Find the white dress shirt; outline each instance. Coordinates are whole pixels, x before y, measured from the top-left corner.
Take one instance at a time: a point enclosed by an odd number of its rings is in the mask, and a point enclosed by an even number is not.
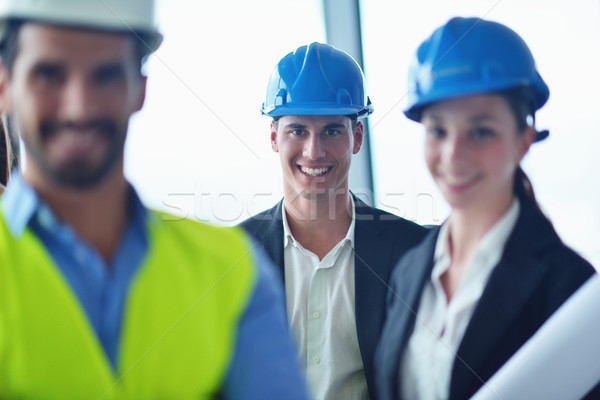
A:
[[[472,259],[467,267],[456,291],[448,304],[441,282],[441,277],[448,269],[451,261],[449,251],[447,222],[442,226],[436,243],[433,268],[430,280],[425,284],[420,303],[414,329],[402,358],[399,372],[401,376],[401,397],[407,399],[439,400],[448,398],[452,369],[456,354],[474,310],[484,290],[486,284],[493,270],[500,260],[506,242],[516,223],[520,208],[518,200],[514,199],[510,208],[482,238]]]
[[[321,260],[313,253],[296,241],[291,233],[283,206],[285,284],[288,318],[292,332],[297,344],[300,359],[306,370],[306,378],[312,394],[316,400],[361,399],[368,399],[369,397],[357,336],[355,315],[354,238],[355,219],[354,203],[352,199],[352,221],[346,236]]]

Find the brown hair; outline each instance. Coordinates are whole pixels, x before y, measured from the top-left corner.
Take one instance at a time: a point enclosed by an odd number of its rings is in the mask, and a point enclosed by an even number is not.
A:
[[[499,93],[507,102],[514,116],[519,134],[524,134],[527,128],[529,128],[528,117],[533,117],[535,112],[533,107],[531,90],[526,87],[518,87]],[[515,195],[520,201],[529,201],[537,205],[537,200],[531,182],[521,166],[518,166],[515,172],[513,187]]]

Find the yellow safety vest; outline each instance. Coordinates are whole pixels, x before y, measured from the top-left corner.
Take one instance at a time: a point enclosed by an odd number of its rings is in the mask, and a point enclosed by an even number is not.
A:
[[[14,238],[0,214],[0,399],[200,399],[209,398],[219,391],[233,354],[238,323],[250,297],[256,280],[256,271],[246,236],[239,229],[213,227],[187,220],[169,221],[158,213],[153,213],[149,223],[149,252],[132,283],[125,306],[117,361],[118,373],[112,368],[79,302],[42,244],[29,229],[19,238]]]

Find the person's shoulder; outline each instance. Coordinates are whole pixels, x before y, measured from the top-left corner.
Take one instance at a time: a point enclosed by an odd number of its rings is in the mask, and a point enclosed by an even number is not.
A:
[[[573,249],[562,242],[562,240],[558,240],[554,246],[550,246],[538,256],[554,270],[559,271],[563,271],[568,274],[577,274],[589,277],[591,275],[596,271],[592,264]]]
[[[253,226],[257,224],[264,223],[265,221],[269,222],[274,220],[277,217],[275,211],[277,207],[274,207],[266,210],[251,216],[239,224],[241,227]],[[278,218],[280,220],[282,218]]]
[[[264,211],[256,214],[248,218],[237,225],[242,228],[247,232],[255,236],[260,233],[272,227],[273,223],[281,223],[282,219],[281,202],[271,208]]]
[[[563,270],[568,274],[581,274],[585,276],[591,275],[595,270],[592,265],[572,248],[563,242],[552,223],[540,209],[530,204],[522,204],[522,214],[519,218],[509,241],[513,248],[530,253],[532,257],[542,262],[555,273],[560,274]]]
[[[235,244],[243,247],[247,247],[249,240],[247,233],[239,227],[233,226],[221,226],[209,223],[186,218],[178,217],[165,213],[157,211],[150,211],[150,215],[149,228],[152,235],[159,236],[164,240],[168,237],[177,242],[183,246],[192,245],[196,248],[214,248],[230,247]]]
[[[540,283],[539,289],[543,294],[542,298],[546,299],[547,305],[557,306],[567,297],[576,290],[596,272],[595,268],[584,258],[573,249],[563,242],[550,222],[544,216],[536,223],[521,229],[521,233],[510,239],[505,250],[509,256],[510,262],[518,265],[520,269],[530,265],[543,272],[543,277]]]
[[[413,221],[375,207],[370,206],[364,203],[362,203],[356,207],[356,219],[367,221],[371,220],[381,224],[386,227],[386,229],[391,230],[398,233],[416,235],[423,238],[428,232],[428,228],[418,224]]]
[[[395,269],[411,268],[416,265],[420,265],[422,261],[432,259],[435,251],[435,247],[439,231],[440,226],[434,226],[425,230],[423,238],[417,243],[410,247],[398,261],[396,264]]]
[[[591,277],[597,273],[594,267],[584,258],[571,248],[563,243],[559,240],[552,246],[547,247],[544,251],[537,252],[533,255],[537,261],[542,263],[545,270],[544,276],[538,288],[538,292],[544,300],[543,306],[549,314],[559,307],[562,303],[582,286]]]

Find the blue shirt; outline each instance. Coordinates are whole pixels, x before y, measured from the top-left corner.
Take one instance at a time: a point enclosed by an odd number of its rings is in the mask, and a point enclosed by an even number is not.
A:
[[[112,366],[116,369],[123,312],[127,295],[132,281],[148,251],[147,220],[154,217],[143,205],[134,189],[130,189],[129,204],[129,219],[113,259],[106,262],[94,248],[81,240],[71,228],[57,220],[51,209],[39,198],[34,190],[16,173],[12,178],[2,199],[3,214],[11,233],[18,238],[28,227],[39,237],[78,299]],[[266,254],[258,244],[253,243],[251,250],[258,269],[258,279],[251,298],[240,323],[235,352],[223,389],[225,397],[233,399],[290,398],[306,399],[305,386],[300,374],[295,352],[289,336],[283,307],[282,292],[275,270]]]

